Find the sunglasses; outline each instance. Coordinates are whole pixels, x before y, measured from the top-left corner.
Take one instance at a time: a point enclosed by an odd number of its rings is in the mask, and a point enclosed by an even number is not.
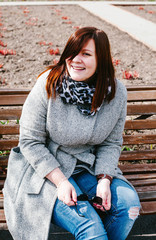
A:
[[[101,198],[97,196],[93,197],[94,198],[89,199],[88,195],[84,194],[82,194],[77,197],[77,201],[89,201],[90,203],[98,213],[100,216],[101,217],[100,211],[102,213],[106,212],[104,213],[108,214],[108,212],[107,211],[102,204],[102,198]],[[81,217],[85,217],[84,215],[79,212],[77,207],[77,203],[75,201],[75,206],[77,214]]]

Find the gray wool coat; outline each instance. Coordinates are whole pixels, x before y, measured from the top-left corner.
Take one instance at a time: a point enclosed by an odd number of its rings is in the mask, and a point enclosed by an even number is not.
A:
[[[53,208],[57,197],[57,191],[55,185],[45,178],[48,173],[58,167],[59,167],[68,179],[71,176],[74,170],[77,160],[79,160],[88,164],[88,171],[95,175],[105,173],[126,181],[118,167],[118,162],[121,151],[122,139],[122,134],[124,127],[126,113],[127,93],[125,88],[121,82],[117,80],[115,98],[109,103],[104,101],[98,113],[93,116],[85,116],[81,114],[75,105],[64,104],[59,96],[55,99],[47,99],[47,94],[45,89],[46,79],[49,72],[45,72],[38,79],[35,85],[29,95],[23,107],[22,115],[20,121],[20,135],[19,146],[12,149],[9,160],[7,177],[3,191],[4,195],[4,209],[9,230],[15,240],[47,240],[49,231]]]

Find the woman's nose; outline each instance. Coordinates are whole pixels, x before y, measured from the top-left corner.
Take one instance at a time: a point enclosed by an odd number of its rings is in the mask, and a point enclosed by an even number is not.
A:
[[[82,60],[80,54],[79,54],[75,56],[72,61],[75,62],[82,62]]]

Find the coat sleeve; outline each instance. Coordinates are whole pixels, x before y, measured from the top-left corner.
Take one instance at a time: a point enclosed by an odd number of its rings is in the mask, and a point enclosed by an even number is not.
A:
[[[20,137],[19,142],[20,148],[22,153],[32,166],[40,177],[44,178],[47,174],[56,168],[60,166],[60,165],[54,156],[50,152],[46,146],[46,142],[47,140],[48,134],[46,130],[46,123],[48,103],[47,95],[45,87],[47,75],[47,71],[39,77],[35,85],[30,93],[27,98],[23,107],[22,113],[20,121]]]
[[[121,152],[121,148],[123,141],[123,133],[125,122],[127,111],[127,93],[124,100],[121,108],[122,110],[119,118],[115,126],[109,135],[101,144],[96,147],[96,154],[95,171],[95,175],[101,174],[103,174],[101,173],[110,175],[114,177],[117,175],[118,167],[117,169],[119,159]]]

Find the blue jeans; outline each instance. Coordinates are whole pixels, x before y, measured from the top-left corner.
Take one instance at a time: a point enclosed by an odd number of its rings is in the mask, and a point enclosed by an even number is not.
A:
[[[140,204],[138,196],[136,192],[130,185],[123,181],[118,179],[114,178],[111,185],[111,192],[112,196],[111,203],[111,209],[107,213],[103,213],[103,217],[101,219],[97,212],[91,205],[88,201],[78,201],[77,210],[75,206],[68,206],[61,201],[57,199],[54,207],[53,214],[52,223],[53,223],[65,229],[73,234],[77,240],[85,239],[86,240],[92,239],[101,240],[125,240],[129,233],[136,219],[139,214]],[[87,194],[91,198],[96,196],[96,192],[97,182],[96,177],[92,175],[89,172],[83,171],[85,172],[72,176],[69,180],[74,186],[78,196],[83,193]],[[79,211],[80,215],[77,215]]]

